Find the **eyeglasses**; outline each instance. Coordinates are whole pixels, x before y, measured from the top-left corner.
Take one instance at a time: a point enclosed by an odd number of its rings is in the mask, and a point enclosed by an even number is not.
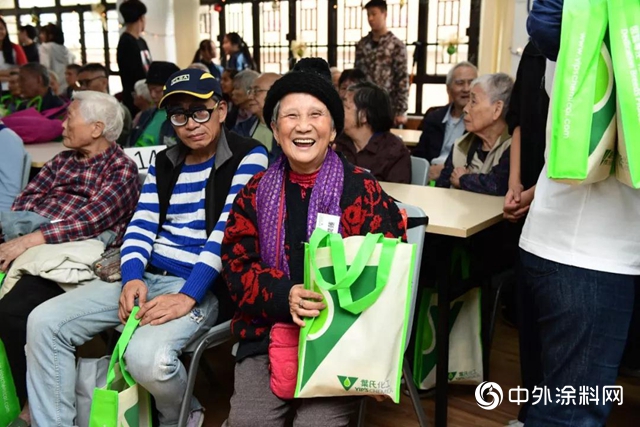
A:
[[[262,92],[268,92],[268,89],[264,89],[256,88],[255,87],[247,90],[247,94],[248,96],[253,95],[257,95]]]
[[[108,78],[105,76],[99,76],[89,79],[77,80],[75,85],[79,88],[86,87],[88,87],[91,82],[95,80],[103,78]]]
[[[175,112],[170,114],[170,120],[173,125],[178,127],[185,126],[188,122],[189,118],[193,119],[197,123],[202,124],[206,123],[210,120],[211,116],[219,107],[220,103],[218,102],[213,108],[209,109],[200,109],[193,111],[181,111]]]

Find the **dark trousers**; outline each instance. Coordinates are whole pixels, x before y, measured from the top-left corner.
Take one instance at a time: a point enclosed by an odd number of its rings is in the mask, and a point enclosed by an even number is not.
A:
[[[636,278],[632,276],[609,273],[569,266],[541,258],[521,250],[524,292],[531,301],[529,328],[521,328],[521,339],[530,345],[524,356],[541,363],[542,379],[536,386],[550,390],[551,402],[532,404],[526,413],[525,426],[530,427],[579,426],[584,427],[601,426],[605,424],[612,407],[612,401],[603,403],[603,387],[615,385],[619,366],[624,350],[633,310]],[[566,405],[557,400],[560,391],[569,386],[575,390],[575,403]],[[580,392],[584,388],[597,390],[599,402],[580,403]]]
[[[22,406],[27,398],[26,374],[27,368],[25,350],[27,335],[26,329],[28,316],[38,305],[65,292],[55,282],[35,276],[24,275],[15,285],[0,301],[0,338],[4,344],[18,395]]]

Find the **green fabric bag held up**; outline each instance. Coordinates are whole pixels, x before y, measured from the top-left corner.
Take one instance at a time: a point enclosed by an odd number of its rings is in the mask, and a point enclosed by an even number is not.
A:
[[[412,278],[415,259],[415,247],[398,239],[385,238],[382,234],[371,234],[344,238],[316,228],[305,248],[305,288],[321,293],[327,306],[317,318],[305,319],[305,327],[300,330],[297,384],[295,398],[309,398],[326,396],[367,395],[385,395],[399,403],[403,359],[411,300]]]
[[[116,345],[111,359],[107,376],[107,382],[105,388],[96,388],[94,392],[90,416],[89,427],[152,427],[150,394],[138,385],[128,372],[125,365],[124,356],[128,344],[139,323],[135,316],[140,308],[134,307],[125,326],[121,336]]]
[[[606,180],[613,171],[616,137],[616,105],[612,61],[608,46],[607,27],[608,23],[607,0],[565,0],[563,9],[560,51],[558,57],[551,101],[551,112],[547,124],[547,139],[550,144],[548,160],[548,176],[553,179],[572,184],[591,183]]]
[[[6,354],[5,347],[0,339],[0,400],[1,404],[0,409],[0,426],[6,426],[18,416],[21,410],[18,398],[16,392],[8,360]]]
[[[640,188],[640,2],[636,0],[608,0],[609,23],[613,66],[617,89],[617,101],[618,105],[617,116],[618,139],[616,161],[616,176],[619,181],[633,188]]]

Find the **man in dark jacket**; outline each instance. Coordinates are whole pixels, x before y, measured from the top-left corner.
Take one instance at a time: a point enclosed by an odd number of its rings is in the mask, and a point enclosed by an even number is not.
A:
[[[446,79],[447,91],[452,102],[448,105],[434,109],[426,114],[423,120],[421,137],[417,146],[413,151],[412,155],[427,159],[431,165],[429,169],[429,181],[435,180],[439,177],[448,156],[455,141],[465,133],[464,124],[462,118],[463,110],[470,98],[470,84],[477,76],[477,68],[471,63],[465,61],[457,64],[449,71]]]
[[[167,118],[166,111],[155,107],[141,112],[141,113],[131,132],[128,144],[129,147],[137,147],[161,145],[174,146],[177,140],[175,130]],[[168,78],[180,69],[172,62],[155,61],[150,66],[146,81],[152,99],[157,106],[162,98],[163,90]]]

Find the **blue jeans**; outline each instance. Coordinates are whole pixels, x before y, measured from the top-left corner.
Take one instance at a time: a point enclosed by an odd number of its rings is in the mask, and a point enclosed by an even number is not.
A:
[[[75,348],[83,344],[99,333],[119,325],[118,304],[122,286],[120,282],[108,283],[96,280],[77,289],[47,301],[36,308],[29,317],[27,328],[27,383],[32,425],[43,427],[73,427],[75,416]],[[182,350],[192,338],[205,332],[215,323],[218,313],[218,301],[210,292],[190,313],[180,318],[158,326],[145,325],[136,330],[126,350],[125,358],[128,369],[137,382],[154,396],[162,427],[177,426],[180,408],[186,388],[187,373],[179,358]],[[148,288],[148,301],[160,295],[177,293],[183,287],[184,279],[145,273],[144,280]]]
[[[539,340],[543,379],[538,387],[548,387],[553,401],[545,405],[541,402],[530,406],[525,421],[525,427],[581,426],[587,427],[604,425],[611,410],[611,401],[604,405],[602,401],[602,386],[615,385],[618,369],[624,350],[634,302],[634,276],[630,276],[603,272],[564,265],[538,257],[525,251],[521,251],[525,291],[532,298],[533,328],[528,329],[530,336],[521,336],[521,339]],[[579,405],[579,391],[582,386],[598,388],[599,404]],[[576,405],[562,405],[556,402],[557,389],[562,390],[564,386],[572,386],[576,392]]]

